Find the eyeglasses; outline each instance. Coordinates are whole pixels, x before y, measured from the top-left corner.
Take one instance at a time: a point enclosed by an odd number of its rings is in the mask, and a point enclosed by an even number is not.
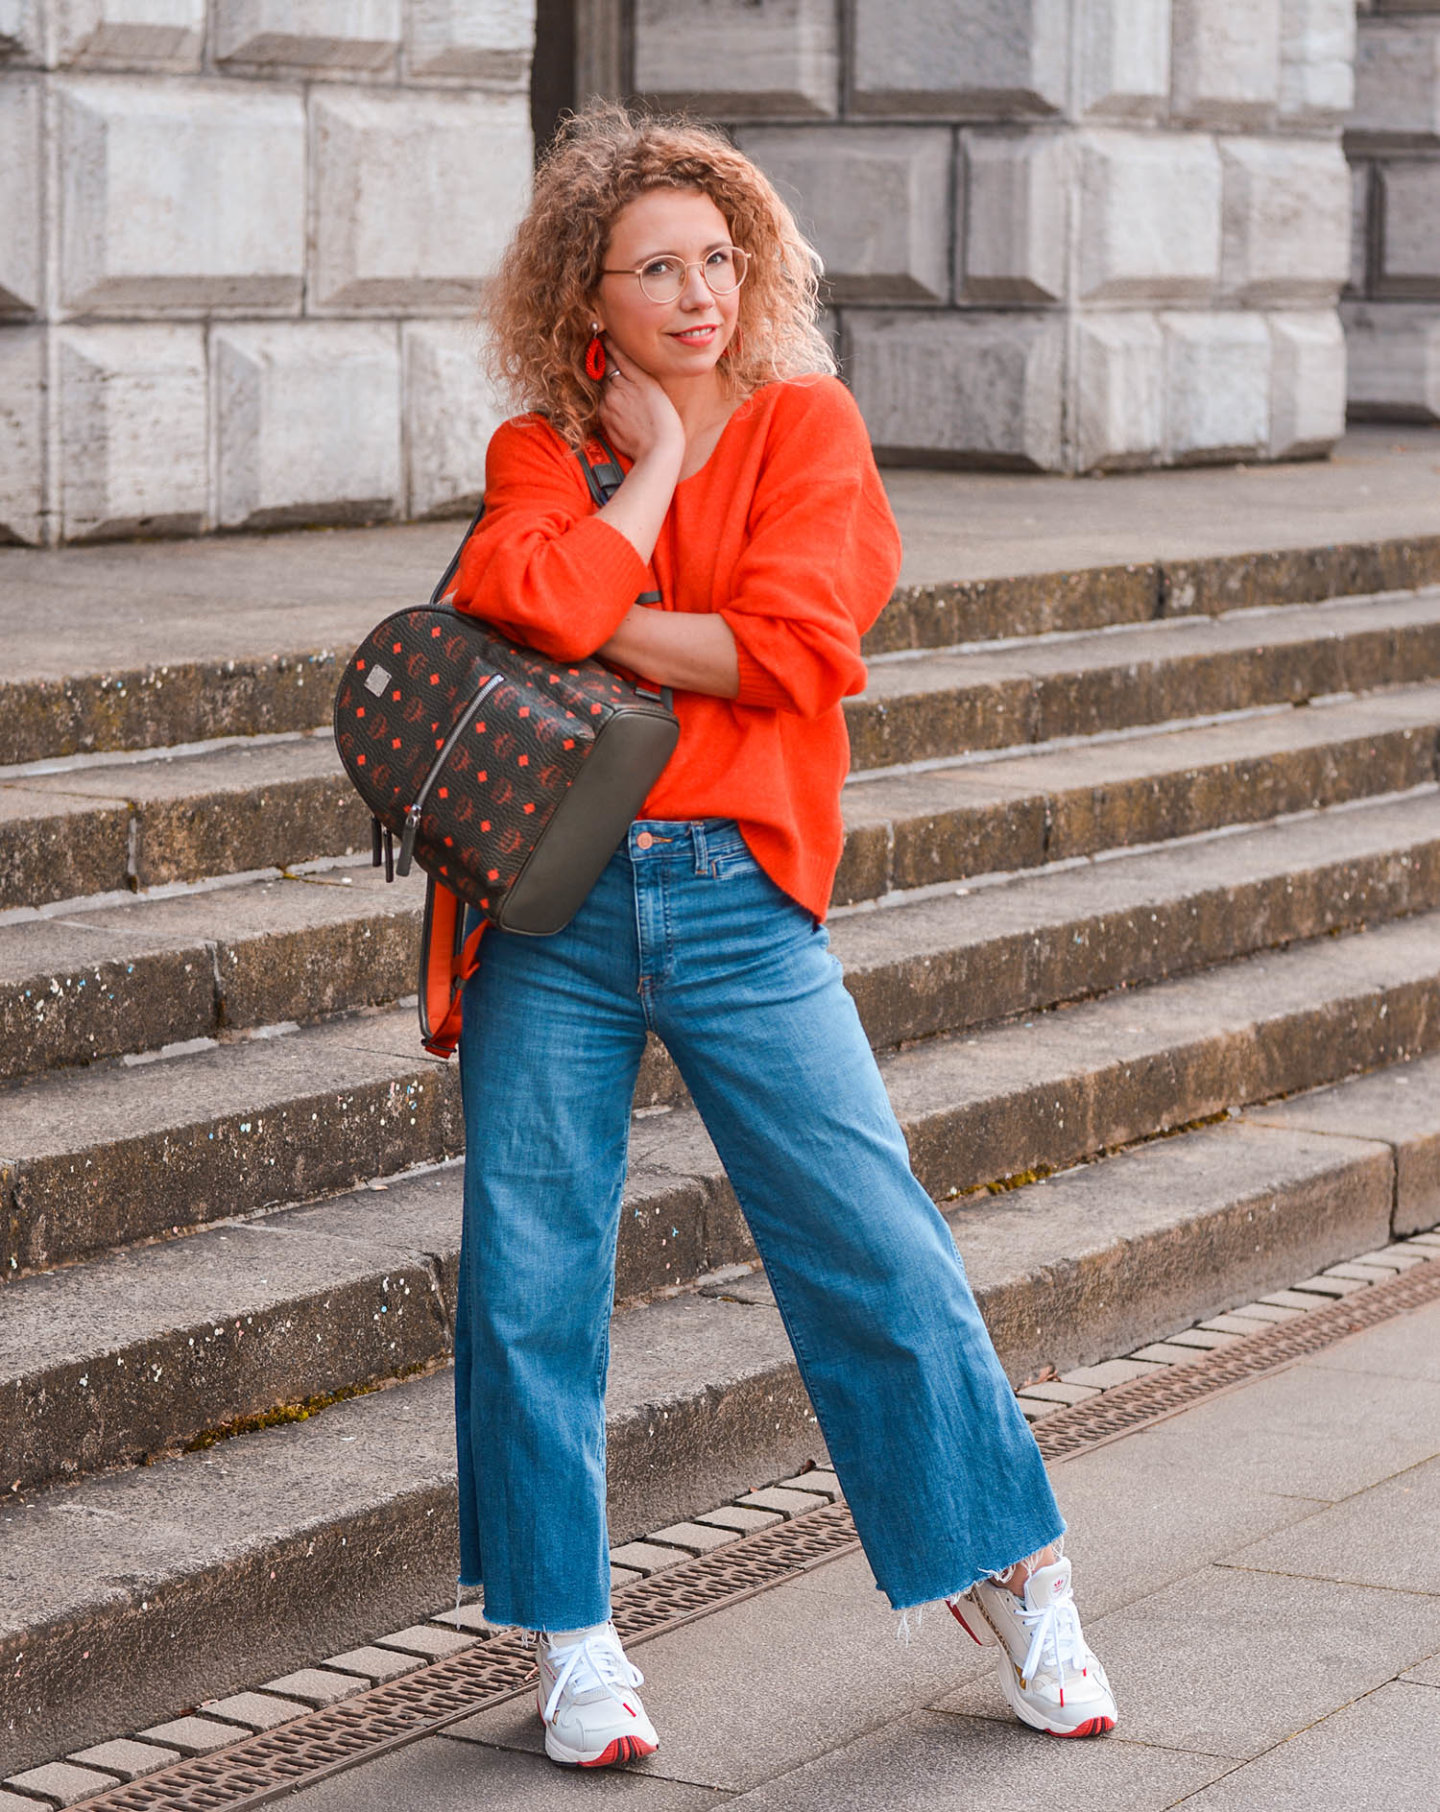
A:
[[[718,296],[732,294],[745,281],[750,256],[739,247],[728,245],[715,248],[701,261],[685,261],[670,255],[653,258],[638,267],[623,269],[602,269],[602,274],[636,276],[645,297],[656,304],[667,304],[678,300],[684,289],[689,269],[698,268],[712,294]]]

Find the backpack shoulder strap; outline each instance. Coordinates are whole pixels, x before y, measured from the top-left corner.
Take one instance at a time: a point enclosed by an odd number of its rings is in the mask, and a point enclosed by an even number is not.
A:
[[[477,970],[484,920],[467,938],[464,933],[464,904],[454,893],[431,877],[427,882],[426,901],[421,933],[418,1008],[423,1048],[439,1058],[448,1059],[455,1050],[460,1037],[464,985]]]
[[[623,481],[624,473],[615,454],[603,437],[596,435],[577,454],[591,496],[598,510],[608,503]],[[484,515],[485,505],[483,499],[443,574],[431,594],[429,602],[432,607],[441,602],[454,579],[465,548]],[[593,462],[588,455],[590,445],[598,447],[601,457]]]
[[[464,534],[441,578],[433,590],[429,600],[431,607],[439,604],[447,592],[457,572],[464,549],[484,515],[485,504],[483,499]]]

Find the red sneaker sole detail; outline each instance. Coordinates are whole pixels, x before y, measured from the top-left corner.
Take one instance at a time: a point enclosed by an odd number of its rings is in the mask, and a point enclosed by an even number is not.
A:
[[[622,1737],[614,1741],[596,1758],[574,1764],[580,1767],[593,1768],[626,1764],[654,1753],[656,1746],[645,1742],[638,1738]]]
[[[1083,1738],[1108,1734],[1114,1727],[1114,1720],[1106,1717],[1096,1717],[1085,1722],[1068,1732],[1051,1732],[1047,1733],[1060,1738]]]

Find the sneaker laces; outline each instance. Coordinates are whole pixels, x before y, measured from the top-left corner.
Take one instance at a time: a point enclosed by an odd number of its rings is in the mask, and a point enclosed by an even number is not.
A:
[[[1015,1608],[1015,1615],[1032,1636],[1021,1672],[1026,1682],[1032,1682],[1045,1662],[1047,1648],[1052,1659],[1057,1680],[1063,1689],[1066,1663],[1083,1672],[1089,1658],[1077,1608],[1068,1582],[1056,1586],[1050,1602],[1039,1608],[1033,1608],[1020,1599]]]
[[[577,1700],[588,1694],[604,1694],[623,1706],[622,1688],[633,1688],[643,1684],[643,1674],[625,1656],[614,1637],[602,1634],[589,1636],[567,1648],[548,1650],[548,1659],[552,1665],[559,1663],[559,1670],[542,1712],[544,1723],[551,1723],[560,1700],[568,1687],[573,1687]]]

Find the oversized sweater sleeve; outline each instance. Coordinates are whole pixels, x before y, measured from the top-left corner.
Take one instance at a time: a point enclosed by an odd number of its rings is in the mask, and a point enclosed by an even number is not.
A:
[[[464,550],[451,594],[458,608],[482,618],[510,636],[560,661],[591,656],[615,631],[648,581],[646,565],[626,538],[595,514],[578,460],[539,417],[509,420],[496,431],[487,450],[486,513]]]
[[[747,545],[737,566],[732,594],[720,611],[736,638],[740,677],[737,705],[775,708],[815,718],[864,687],[866,674],[859,641],[890,597],[900,564],[900,541],[857,406],[838,379],[788,385],[784,411],[777,410],[751,507]]]

